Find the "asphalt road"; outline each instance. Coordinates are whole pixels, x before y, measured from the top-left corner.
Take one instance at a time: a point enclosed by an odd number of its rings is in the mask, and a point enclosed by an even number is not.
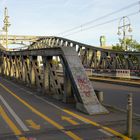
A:
[[[118,130],[114,125],[105,127],[102,125],[107,121],[113,120],[109,118],[116,119],[111,116],[112,115],[116,116],[115,112],[105,115],[98,116],[98,115],[93,116],[89,116],[80,112],[76,110],[71,106],[66,105],[66,107],[62,104],[54,100],[50,101],[45,98],[37,96],[34,91],[32,91],[28,88],[23,85],[18,85],[8,80],[4,79],[0,77],[0,140],[17,140],[15,139],[22,140],[95,140],[106,139],[118,136],[122,138],[126,138],[122,133],[120,129]],[[122,114],[117,113],[118,117],[117,120],[119,123],[119,117],[123,117]]]
[[[93,82],[93,85],[94,89],[101,91],[103,91],[104,95],[104,103],[110,105],[117,107],[121,109],[126,110],[127,104],[128,94],[131,93],[132,93],[133,97],[133,112],[138,113],[136,114],[140,114],[140,107],[139,109],[140,103],[140,87],[126,86],[121,85],[113,84],[102,82]]]
[[[61,106],[57,105],[57,106],[51,102],[39,97],[34,94],[34,92],[28,91],[27,90],[24,86],[20,86],[0,77],[0,140],[17,140],[15,139],[24,140],[83,140],[81,139],[87,140],[85,139],[90,140],[102,138],[104,139],[112,137],[116,136],[115,135],[110,133],[114,131],[111,129],[111,132],[104,130],[103,129],[99,124],[89,119],[86,115],[82,115],[82,113],[74,111],[74,112],[71,111],[61,107]]]

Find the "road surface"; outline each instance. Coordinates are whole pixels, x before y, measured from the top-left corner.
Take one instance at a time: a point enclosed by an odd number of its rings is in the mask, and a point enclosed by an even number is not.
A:
[[[140,107],[139,109],[140,103],[140,87],[127,86],[121,85],[113,84],[102,82],[93,82],[93,85],[94,89],[101,91],[103,91],[104,95],[104,103],[107,104],[115,106],[121,109],[127,110],[126,109],[127,103],[127,97],[129,93],[132,93],[133,97],[133,111],[138,114],[140,115]]]
[[[58,101],[44,97],[40,97],[36,95],[36,92],[20,84],[16,84],[12,81],[7,80],[1,77],[0,78],[0,140],[17,140],[15,139],[22,140],[91,140],[110,139],[115,138],[120,139],[128,139],[123,133],[121,129],[118,129],[118,126],[112,124],[108,126],[108,122],[114,121],[119,122],[124,118],[125,114],[124,115],[110,111],[110,114],[99,115],[89,116],[85,114],[79,112],[71,105],[67,105]],[[123,128],[120,123],[119,127]],[[124,128],[126,126],[123,124]]]

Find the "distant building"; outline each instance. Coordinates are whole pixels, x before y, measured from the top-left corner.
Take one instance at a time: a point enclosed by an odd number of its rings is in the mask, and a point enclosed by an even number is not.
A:
[[[106,45],[106,37],[104,36],[100,36],[100,47],[106,49],[112,49],[112,46],[110,46]]]
[[[100,36],[100,46],[102,47],[106,46],[106,37],[104,36]]]
[[[112,46],[110,46],[106,45],[106,37],[104,36],[100,36],[100,47],[104,49],[112,49]],[[101,53],[100,51],[97,51],[97,60],[100,61]]]

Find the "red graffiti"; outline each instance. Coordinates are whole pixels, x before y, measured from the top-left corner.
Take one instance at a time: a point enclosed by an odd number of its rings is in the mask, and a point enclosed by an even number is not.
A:
[[[84,91],[85,95],[88,97],[90,97],[90,91]]]
[[[86,80],[84,79],[77,79],[78,81],[78,83],[85,84],[86,84]]]
[[[79,86],[81,91],[85,94],[86,97],[90,97],[90,88],[86,79],[83,79],[80,77],[77,78],[78,84]]]

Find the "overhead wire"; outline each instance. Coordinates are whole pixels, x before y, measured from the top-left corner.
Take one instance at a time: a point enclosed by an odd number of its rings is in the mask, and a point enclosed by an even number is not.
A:
[[[105,25],[106,24],[111,23],[115,21],[120,19],[121,18],[123,17],[118,17],[116,18],[115,18],[111,20],[106,21],[95,25],[84,28],[81,30],[79,28],[79,30],[72,33],[67,34],[62,37],[65,37],[70,36],[76,34],[80,32],[86,31],[90,29],[95,28],[99,26]],[[134,12],[127,15],[125,16],[130,16],[128,17],[136,15],[140,13],[140,11],[136,11],[138,12]]]
[[[79,30],[77,29],[81,28],[79,29],[83,28],[83,27],[93,23],[101,20],[112,15],[117,14],[115,13],[120,13],[120,12],[133,7],[137,5],[140,5],[140,1],[133,3],[127,6],[115,11],[102,16],[90,21],[85,23],[78,26],[76,26],[70,29],[64,31],[60,33],[57,34],[59,35],[63,35],[69,32],[71,32],[75,30]]]

